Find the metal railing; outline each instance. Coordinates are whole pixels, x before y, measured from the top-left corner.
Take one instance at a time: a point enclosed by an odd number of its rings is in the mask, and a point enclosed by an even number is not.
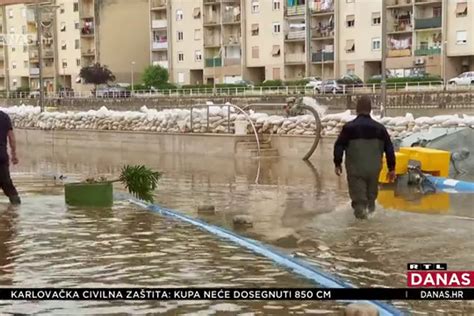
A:
[[[65,93],[46,93],[45,97],[50,99],[73,98],[96,98],[100,99],[109,98],[115,98],[120,99],[133,97],[140,98],[196,96],[204,97],[221,96],[264,96],[279,95],[283,96],[288,95],[299,95],[303,94],[308,96],[323,95],[333,96],[334,92],[326,92],[320,88],[321,92],[312,87],[300,86],[261,86],[257,87],[225,87],[213,89],[212,87],[194,88],[166,89],[144,90],[136,90],[132,93],[113,96],[108,96],[94,95],[89,91],[73,91]],[[445,88],[441,81],[425,82],[387,83],[387,89],[391,92],[399,92],[448,91],[474,93],[474,85],[447,85]],[[378,82],[373,84],[353,85],[346,84],[346,85],[339,84],[343,89],[336,94],[350,95],[353,94],[366,94],[380,93],[381,86]],[[34,94],[22,92],[4,92],[0,97],[17,98],[35,98]]]

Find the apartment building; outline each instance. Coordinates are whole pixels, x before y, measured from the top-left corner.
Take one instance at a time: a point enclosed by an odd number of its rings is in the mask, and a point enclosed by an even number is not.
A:
[[[173,63],[170,69],[171,78],[178,84],[202,84],[204,79],[204,67],[205,63],[204,54],[204,49],[210,48],[208,44],[212,44],[217,38],[210,35],[207,37],[203,37],[203,3],[199,1],[176,0],[171,2],[171,12],[169,22],[171,29],[170,36],[171,44],[169,50],[171,53]],[[208,40],[205,43],[204,39]]]
[[[29,59],[29,51],[28,44],[25,43],[28,34],[27,29],[27,22],[26,20],[27,8],[25,4],[13,4],[4,6],[4,11],[5,15],[4,20],[3,31],[5,37],[3,42],[4,44],[4,63],[6,72],[4,81],[10,90],[14,90],[21,87],[28,87],[29,85],[30,70]]]
[[[8,60],[8,55],[6,51],[6,46],[3,39],[1,39],[0,42],[0,91],[4,91],[7,90],[8,86],[7,82]],[[5,6],[1,7],[0,8],[0,34],[4,34],[4,26],[6,25],[6,21]]]
[[[284,57],[285,34],[284,33],[284,5],[283,0],[252,0],[249,5],[244,7],[243,12],[245,17],[244,21],[245,35],[245,66],[243,74],[245,78],[254,82],[260,82],[266,79],[271,80],[275,80],[284,79],[285,68]]]
[[[171,7],[171,1],[163,0],[150,0],[150,21],[151,35],[150,46],[151,50],[150,57],[150,63],[153,65],[158,65],[167,69],[172,62],[172,54],[167,52],[171,49],[170,37],[168,31],[172,28],[168,26],[168,21],[171,21]],[[170,73],[170,81],[174,81],[174,77]]]

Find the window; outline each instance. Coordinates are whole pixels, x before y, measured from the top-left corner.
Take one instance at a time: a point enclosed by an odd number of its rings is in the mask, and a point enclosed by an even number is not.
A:
[[[13,86],[17,86],[17,79],[13,79]]]
[[[194,39],[197,40],[201,40],[201,29],[195,29],[194,34]]]
[[[61,45],[61,49],[64,50],[68,49],[67,48],[67,43],[64,41],[62,41]]]
[[[65,32],[66,30],[66,23],[65,22],[61,22],[60,30],[61,32]]]
[[[81,65],[81,59],[76,59],[76,64],[79,68]]]
[[[80,47],[80,41],[81,40],[77,39],[75,41],[75,49],[79,49]]]
[[[202,52],[200,50],[196,50],[198,51],[195,51],[195,61],[197,62],[201,62],[202,60]]]
[[[346,18],[346,26],[349,27],[354,27],[355,25],[355,16],[353,15],[347,15]]]
[[[441,7],[433,7],[433,16],[436,17],[441,17],[442,9]]]
[[[73,5],[73,10],[74,12],[78,12],[79,10],[79,3],[78,2],[74,2]]]
[[[255,23],[251,25],[251,32],[252,36],[258,36],[259,34],[259,24],[257,23]]]
[[[272,73],[273,78],[271,79],[275,80],[279,80],[280,78],[280,68],[273,68],[273,75]]]
[[[354,75],[355,73],[355,65],[353,64],[347,64],[346,69],[347,74],[350,75]]]
[[[463,45],[467,44],[467,31],[457,31],[456,34],[456,44],[459,45]]]
[[[380,12],[373,12],[372,15],[372,25],[380,25],[381,23],[381,16]]]
[[[65,11],[64,4],[61,4],[60,7],[60,14],[64,14]]]
[[[372,41],[372,50],[377,51],[381,49],[381,39],[379,38],[373,38]]]
[[[181,9],[177,9],[179,10],[176,10],[176,21],[180,21],[183,20],[183,11]]]
[[[22,27],[22,34],[26,34],[26,30],[27,32],[26,27],[24,24]]]
[[[252,49],[252,58],[256,59],[259,58],[259,47],[257,46],[253,46]]]
[[[184,74],[183,72],[179,72],[178,75],[178,83],[184,83],[185,79],[184,81]]]
[[[12,62],[12,68],[15,69],[17,68],[17,66],[16,62]]]
[[[273,23],[273,33],[280,33],[281,31],[281,27],[280,23]]]
[[[273,45],[272,50],[272,55],[273,57],[277,57],[280,56],[280,45]]]
[[[468,12],[468,7],[467,2],[458,2],[456,8],[456,16],[459,17],[463,17],[467,16]]]
[[[9,9],[8,14],[10,19],[14,18],[12,17],[14,16],[13,11],[12,9]]]
[[[28,46],[24,45],[23,48],[23,52],[26,53],[27,53],[28,49]]]
[[[180,52],[178,54],[178,60],[179,62],[183,62],[184,60],[184,53]]]
[[[68,60],[64,59],[62,61],[62,66],[63,70],[65,68],[67,68],[67,61]]]
[[[252,0],[251,9],[252,13],[259,13],[259,0]]]
[[[201,11],[200,7],[196,7],[195,9],[194,7],[193,14],[193,18],[195,19],[199,19],[201,15]]]
[[[272,0],[272,6],[273,10],[280,10],[281,6],[281,1],[279,0]]]
[[[10,27],[10,34],[14,34],[15,32],[15,28],[14,27]]]
[[[348,40],[346,41],[346,45],[345,49],[347,53],[351,53],[355,52],[355,41],[353,40]]]
[[[182,41],[184,36],[182,31],[178,31],[177,34],[177,41]]]
[[[78,29],[80,28],[80,24],[77,20],[75,23],[75,29],[79,30]]]
[[[28,60],[25,60],[24,63],[24,68],[28,68],[29,67],[29,63]]]
[[[13,53],[14,51],[15,53],[16,49],[13,45],[12,50]]]

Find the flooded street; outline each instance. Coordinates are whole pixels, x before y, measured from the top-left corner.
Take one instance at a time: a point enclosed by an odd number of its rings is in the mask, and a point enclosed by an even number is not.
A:
[[[278,247],[289,253],[297,252],[308,261],[361,287],[379,286],[406,287],[406,264],[410,262],[446,262],[451,270],[472,270],[474,259],[474,214],[472,210],[474,194],[396,197],[390,189],[381,191],[378,210],[374,218],[367,221],[356,221],[349,206],[345,179],[334,176],[329,147],[322,146],[310,165],[299,160],[271,159],[261,160],[216,158],[200,156],[150,155],[144,152],[75,149],[55,147],[19,148],[21,163],[11,171],[25,202],[18,210],[9,208],[4,197],[0,201],[0,285],[69,287],[76,286],[258,286],[305,287],[310,283],[262,258],[192,227],[131,206],[120,202],[110,211],[68,209],[64,205],[61,186],[54,186],[52,175],[65,174],[69,178],[118,173],[123,164],[143,164],[165,173],[156,193],[156,203],[203,219],[214,224],[231,228],[234,215],[250,215],[254,226],[239,233]],[[224,303],[210,302],[158,302],[138,304],[123,302],[46,302],[0,306],[0,313],[72,313],[80,311],[91,313],[192,313],[213,314],[225,311],[235,314],[251,312],[258,314],[340,314],[338,302],[261,302]],[[415,314],[474,313],[466,302],[396,302],[397,306],[408,309]],[[197,215],[197,205],[215,204],[217,213],[211,216]]]

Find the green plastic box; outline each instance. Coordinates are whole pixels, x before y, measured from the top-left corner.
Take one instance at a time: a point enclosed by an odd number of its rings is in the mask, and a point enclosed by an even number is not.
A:
[[[94,207],[111,207],[113,204],[113,184],[110,182],[103,182],[101,183],[70,183],[65,185],[65,196],[66,204],[71,206]]]

